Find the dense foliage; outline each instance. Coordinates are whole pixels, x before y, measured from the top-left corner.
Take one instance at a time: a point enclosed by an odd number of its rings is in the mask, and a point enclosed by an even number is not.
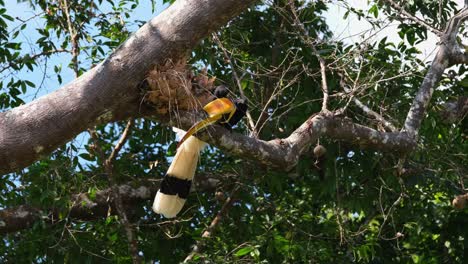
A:
[[[298,166],[289,172],[274,171],[241,157],[227,156],[211,146],[204,153],[197,174],[217,180],[216,190],[198,189],[191,194],[183,211],[175,221],[168,221],[150,210],[152,200],[134,206],[129,214],[137,236],[141,256],[148,262],[172,263],[184,260],[198,241],[204,245],[192,261],[284,263],[345,263],[349,262],[462,263],[468,250],[467,209],[455,211],[450,203],[454,196],[464,193],[468,172],[467,118],[454,124],[446,123],[439,110],[444,103],[467,93],[466,66],[458,66],[439,83],[419,134],[420,140],[416,151],[404,157],[397,153],[382,153],[323,138],[319,143],[327,148],[325,160],[317,161],[312,152],[302,157]],[[327,79],[330,96],[330,109],[343,109],[343,114],[359,123],[383,130],[382,124],[367,115],[352,101],[354,97],[389,120],[397,127],[401,126],[430,61],[422,60],[416,45],[428,38],[428,29],[405,21],[398,26],[400,41],[392,42],[388,38],[367,39],[360,43],[338,42],[328,27],[323,15],[330,1],[296,1],[293,7],[287,0],[272,0],[252,7],[199,45],[189,58],[195,72],[208,68],[208,73],[230,88],[233,95],[240,96],[239,87],[247,98],[257,136],[265,140],[286,137],[312,114],[320,111],[322,98],[320,66],[312,45],[327,62]],[[27,168],[1,177],[0,206],[4,209],[25,204],[43,209],[44,221],[37,221],[32,228],[4,235],[0,245],[0,260],[4,262],[27,263],[34,262],[131,262],[127,238],[118,217],[112,214],[106,218],[92,221],[76,220],[67,215],[73,203],[73,194],[87,192],[91,195],[109,187],[102,159],[96,152],[96,144],[108,155],[123,131],[126,122],[97,126],[98,144],[85,133]],[[48,84],[60,86],[63,77],[78,76],[106,57],[135,30],[144,23],[133,13],[141,3],[137,0],[37,1],[30,2],[34,20],[15,16],[0,3],[0,110],[5,111],[31,100]],[[148,119],[137,119],[128,141],[115,162],[116,180],[120,183],[140,184],[143,180],[160,179],[164,174],[175,151],[176,143],[174,134],[170,128]],[[417,13],[431,25],[441,26],[456,12],[457,6],[451,1],[419,1],[406,1],[405,9],[411,13]],[[381,3],[369,4],[367,11],[348,7],[345,0],[336,2],[348,8],[348,13],[369,21],[375,29],[383,27],[386,21],[401,22],[398,12]],[[222,221],[208,238],[202,238],[202,233],[221,209],[227,197],[233,197]],[[234,131],[250,134],[252,127],[246,119]],[[294,7],[308,36],[304,35],[292,12]],[[48,219],[51,208],[59,213],[53,224]],[[29,28],[37,33],[29,37],[22,34]],[[152,4],[155,12],[162,8],[159,2]],[[355,92],[346,93],[344,87]]]

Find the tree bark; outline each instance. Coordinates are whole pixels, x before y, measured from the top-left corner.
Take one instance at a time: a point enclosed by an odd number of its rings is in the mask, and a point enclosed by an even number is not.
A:
[[[42,220],[49,224],[53,224],[60,221],[59,215],[60,211],[68,217],[75,220],[92,221],[106,218],[110,212],[113,216],[117,213],[115,202],[111,194],[113,188],[108,188],[92,194],[86,192],[73,195],[70,201],[74,204],[68,209],[46,208],[41,208],[29,205],[22,205],[6,209],[0,210],[0,235],[11,233],[30,228],[36,223]],[[152,200],[159,188],[161,177],[157,179],[146,180],[119,185],[117,189],[120,195],[125,212],[130,216],[136,215],[135,209],[142,208],[142,204]],[[207,173],[200,174],[196,173],[194,181],[194,185],[191,191],[213,192],[227,175],[223,175]]]
[[[50,208],[44,209],[28,205],[22,205],[16,207],[0,210],[0,235],[14,232],[32,227],[37,222],[41,220],[52,224],[60,221],[59,214],[60,210],[56,208]],[[69,210],[65,214],[70,218],[80,220],[88,221],[106,218],[109,213],[116,214],[116,206],[111,194],[111,188],[96,192],[94,195],[87,193],[81,193],[74,196],[72,200],[73,204]],[[153,198],[158,188],[159,184],[155,182],[145,181],[136,186],[126,184],[118,186],[118,191],[122,198],[124,207],[127,208],[142,208],[134,204],[145,202]]]
[[[310,145],[314,143],[321,137],[326,137],[338,140],[349,142],[364,148],[387,152],[407,153],[415,149],[416,145],[416,141],[406,133],[402,132],[383,132],[364,126],[354,123],[349,119],[334,115],[333,113],[319,113],[312,116],[307,120],[289,136],[285,138],[266,141],[231,132],[220,126],[213,126],[202,132],[196,134],[200,139],[210,144],[218,147],[225,152],[238,156],[248,160],[252,160],[269,168],[284,171],[288,171],[295,167],[299,160],[300,156],[309,150]],[[177,120],[177,124],[187,129],[193,123],[194,117],[187,113]],[[166,120],[161,118],[162,122],[166,122],[172,125],[176,125],[174,121]]]
[[[0,114],[0,173],[7,173],[26,167],[43,155],[48,154],[87,128],[100,123],[140,116],[151,115],[161,122],[174,126],[182,124],[182,128],[188,128],[193,124],[194,114],[180,114],[181,120],[171,120],[169,115],[157,114],[157,109],[151,109],[141,102],[142,98],[138,86],[145,78],[148,71],[171,60],[175,61],[183,57],[204,37],[225,23],[255,1],[251,0],[240,1],[234,0],[178,0],[164,12],[144,25],[106,60],[79,78],[57,91],[30,103]],[[401,132],[382,132],[352,122],[333,113],[319,113],[312,116],[287,138],[268,141],[264,141],[229,132],[219,127],[209,128],[210,138],[206,132],[198,134],[202,140],[219,147],[228,153],[241,156],[276,169],[288,170],[296,165],[300,155],[307,151],[308,147],[321,136],[326,136],[332,139],[342,140],[382,151],[408,152],[416,147],[417,135],[434,90],[443,71],[449,66],[460,62],[459,57],[460,52],[456,39],[459,28],[468,17],[468,8],[464,8],[450,20],[441,37],[442,44],[416,95]]]
[[[134,115],[138,115],[141,95],[138,86],[152,68],[169,60],[175,61],[183,57],[196,46],[200,40],[226,23],[255,1],[251,0],[179,0],[142,27],[117,49],[110,57],[88,72],[56,91],[27,104],[0,114],[0,174],[11,172],[25,167],[41,157],[49,154],[58,147],[89,127],[112,120],[121,120]]]

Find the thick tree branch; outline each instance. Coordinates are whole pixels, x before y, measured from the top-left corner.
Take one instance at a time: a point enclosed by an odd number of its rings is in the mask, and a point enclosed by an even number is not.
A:
[[[0,174],[23,168],[41,157],[48,154],[81,132],[99,123],[125,119],[137,114],[140,109],[140,92],[137,85],[143,80],[150,69],[171,59],[175,61],[185,56],[204,37],[226,23],[255,1],[251,0],[240,1],[236,0],[178,0],[158,16],[148,22],[119,47],[109,58],[77,79],[58,90],[27,104],[0,114]]]
[[[19,231],[31,227],[38,221],[43,220],[52,224],[62,220],[58,217],[60,209],[43,209],[28,205],[22,205],[18,207],[0,210],[0,235]],[[114,213],[116,212],[116,206],[115,201],[112,196],[112,189],[110,188],[98,192],[92,195],[88,193],[83,193],[75,195],[72,199],[73,205],[69,210],[69,218],[88,221],[106,218],[108,214],[109,210]],[[118,191],[128,214],[132,208],[136,208],[134,204],[145,202],[152,198],[157,192],[159,185],[157,181],[144,181],[137,185],[126,184],[118,186]]]
[[[89,193],[82,193],[74,195],[71,199],[72,205],[64,215],[68,215],[72,220],[92,221],[107,218],[109,213],[114,214],[117,212],[116,203],[112,194],[112,188],[108,188],[97,192],[93,194]],[[0,210],[0,235],[16,232],[25,229],[30,228],[37,222],[43,220],[48,223],[54,224],[61,220],[59,217],[60,210],[56,208],[40,208],[29,205],[22,205],[16,207]],[[154,196],[159,188],[160,178],[124,184],[120,185],[116,188],[121,198],[123,207],[126,213],[129,217],[133,217],[137,213],[135,209],[143,207],[141,205],[154,198]],[[214,191],[221,182],[221,178],[227,175],[209,174],[195,174],[194,187],[191,191],[197,191],[210,192]]]
[[[452,65],[457,61],[456,57],[459,53],[459,49],[456,38],[460,26],[468,17],[468,8],[466,7],[453,17],[450,20],[441,38],[441,45],[428,71],[425,76],[421,85],[415,97],[406,119],[403,130],[413,137],[417,137],[418,132],[430,101],[435,87],[442,75],[445,69]]]
[[[353,123],[350,119],[343,118],[330,113],[320,113],[312,116],[306,121],[287,138],[265,141],[256,139],[236,133],[232,133],[219,126],[214,126],[204,131],[196,134],[200,139],[218,147],[227,153],[242,157],[275,169],[287,171],[293,168],[299,160],[300,155],[307,151],[312,143],[316,142],[317,138],[325,136],[331,139],[340,140],[356,144],[364,148],[369,148],[382,151],[403,152],[409,152],[415,149],[417,143],[404,132],[381,132],[374,129]],[[197,118],[192,114],[188,113],[184,115],[181,115],[181,119],[176,122],[163,117],[157,119],[173,126],[178,126],[182,125],[182,129],[187,129],[193,124],[193,120]]]
[[[160,15],[146,24],[127,41],[108,59],[73,82],[55,92],[28,104],[0,114],[0,173],[10,172],[28,165],[32,162],[49,153],[85,129],[99,123],[125,119],[134,116],[154,116],[161,122],[174,126],[191,127],[195,114],[181,114],[181,120],[170,120],[170,115],[161,115],[141,104],[138,85],[154,64],[161,64],[169,58],[174,60],[181,57],[188,51],[203,37],[224,23],[254,1],[215,0],[199,1],[180,0]],[[456,32],[468,13],[465,9],[454,17],[448,25],[442,45],[415,99],[402,132],[381,132],[355,123],[331,113],[321,113],[311,117],[287,138],[264,141],[229,132],[219,127],[215,127],[199,134],[200,138],[216,146],[229,153],[240,156],[277,169],[289,170],[297,164],[300,155],[304,153],[312,143],[322,136],[337,140],[342,140],[383,151],[407,152],[413,150],[416,145],[414,136],[418,130],[435,85],[446,67],[450,65],[456,38]]]
[[[408,19],[424,27],[435,34],[439,36],[443,33],[438,29],[429,24],[425,21],[421,19],[416,16],[411,14],[408,12],[401,6],[394,1],[392,0],[383,0],[387,3],[393,8],[397,10],[402,14]]]

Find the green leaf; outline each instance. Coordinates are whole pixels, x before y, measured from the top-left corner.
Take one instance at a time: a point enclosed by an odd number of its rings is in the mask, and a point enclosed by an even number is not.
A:
[[[249,246],[247,247],[241,248],[241,249],[237,251],[234,255],[237,257],[240,257],[248,254],[254,250],[255,248],[251,246]]]
[[[33,82],[27,80],[23,81],[29,86],[33,88],[37,87],[36,86]]]
[[[90,154],[86,153],[81,153],[83,154],[79,154],[79,158],[80,157],[85,160],[89,161],[93,161],[95,160],[95,156],[91,156]]]
[[[466,77],[460,81],[460,85],[465,88],[468,88],[468,77]]]
[[[369,9],[369,13],[373,14],[376,19],[378,16],[378,8],[377,4],[375,4]]]

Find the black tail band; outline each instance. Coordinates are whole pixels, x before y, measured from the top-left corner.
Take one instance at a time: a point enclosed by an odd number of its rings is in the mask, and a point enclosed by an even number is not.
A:
[[[193,181],[189,180],[176,178],[176,177],[166,174],[161,183],[160,190],[161,193],[168,195],[175,195],[177,194],[180,198],[187,199],[188,196],[190,191],[191,183]]]

